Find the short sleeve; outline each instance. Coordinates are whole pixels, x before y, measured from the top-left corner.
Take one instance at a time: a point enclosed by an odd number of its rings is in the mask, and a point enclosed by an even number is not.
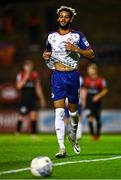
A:
[[[51,49],[51,45],[49,41],[49,35],[46,40],[46,47],[47,51],[51,51],[52,47]]]
[[[16,82],[19,82],[20,81],[22,77],[21,73],[18,73],[16,77]]]
[[[32,75],[32,79],[35,81],[39,80],[39,73],[37,72],[33,72]]]
[[[105,79],[102,79],[102,80],[101,84],[102,88],[107,88],[107,83]]]
[[[80,39],[79,40],[79,47],[84,50],[90,49],[91,47],[89,43],[83,33],[79,32]]]

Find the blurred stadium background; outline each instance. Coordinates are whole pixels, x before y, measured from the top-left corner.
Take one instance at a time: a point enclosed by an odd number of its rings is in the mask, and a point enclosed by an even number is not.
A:
[[[121,84],[120,80],[121,74],[121,0],[100,0],[96,1],[84,0],[75,0],[77,1],[69,0],[64,1],[52,0],[37,1],[31,0],[23,2],[19,0],[15,2],[10,0],[8,1],[5,0],[1,2],[0,11],[0,132],[15,132],[17,117],[18,104],[19,100],[19,95],[15,88],[16,75],[25,59],[31,59],[35,65],[36,70],[40,73],[40,78],[47,102],[47,109],[39,111],[38,131],[43,132],[54,132],[54,115],[52,102],[50,96],[50,79],[51,71],[46,67],[42,58],[42,53],[45,46],[45,39],[48,32],[57,28],[56,17],[56,9],[61,5],[66,5],[74,7],[78,13],[73,24],[73,28],[82,31],[88,38],[96,54],[95,62],[99,65],[100,74],[105,77],[108,83],[109,92],[103,101],[103,112],[102,116],[103,126],[103,132],[110,132],[121,133]],[[88,61],[84,59],[80,61],[79,68],[83,75],[85,75]],[[23,127],[23,131],[29,131],[29,121],[26,120]],[[88,131],[86,119],[83,121],[84,127],[84,132]]]

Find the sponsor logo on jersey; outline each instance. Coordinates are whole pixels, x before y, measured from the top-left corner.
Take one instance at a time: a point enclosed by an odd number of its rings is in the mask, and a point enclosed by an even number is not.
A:
[[[88,48],[89,44],[89,43],[85,37],[83,38],[82,39],[84,43]]]

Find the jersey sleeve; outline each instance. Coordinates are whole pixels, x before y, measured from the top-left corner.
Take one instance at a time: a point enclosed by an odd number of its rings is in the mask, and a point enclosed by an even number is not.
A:
[[[33,72],[32,75],[32,79],[35,81],[39,80],[39,73],[37,72]]]
[[[91,47],[89,43],[83,33],[79,32],[80,39],[79,40],[79,47],[84,50],[87,50],[91,48]]]
[[[107,88],[107,84],[106,80],[102,78],[101,85],[102,90],[103,88]]]
[[[16,77],[16,82],[19,82],[22,78],[22,74],[20,73],[18,73]]]
[[[51,45],[49,39],[49,34],[46,40],[46,49],[47,51],[51,51],[52,47],[51,49]]]

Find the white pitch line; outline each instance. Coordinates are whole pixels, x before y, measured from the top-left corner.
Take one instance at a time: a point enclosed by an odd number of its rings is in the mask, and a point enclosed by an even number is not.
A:
[[[53,164],[53,166],[61,166],[69,164],[84,163],[97,162],[104,161],[108,161],[112,160],[121,159],[121,156],[116,156],[114,157],[106,158],[94,159],[86,160],[72,161],[62,162]],[[30,167],[26,167],[28,168],[23,168],[19,169],[11,170],[0,172],[0,175],[7,174],[15,173],[19,172],[26,171],[30,170]]]
[[[9,174],[19,172],[30,170],[30,167],[26,167],[28,168],[23,168],[19,169],[11,170],[0,172],[0,175],[7,174]]]
[[[60,166],[69,164],[82,163],[88,163],[93,162],[106,161],[118,159],[121,159],[121,156],[114,156],[116,157],[106,158],[94,159],[86,160],[72,161],[63,162],[59,163],[55,163],[54,166]]]

